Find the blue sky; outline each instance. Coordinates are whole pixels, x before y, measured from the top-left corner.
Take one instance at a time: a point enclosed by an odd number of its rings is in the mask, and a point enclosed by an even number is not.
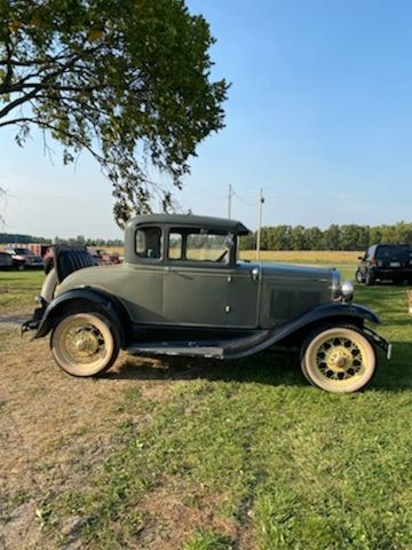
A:
[[[192,172],[177,197],[183,208],[202,214],[225,216],[228,211],[228,187],[233,187],[232,217],[242,219],[252,230],[257,227],[259,191],[264,189],[263,225],[283,224],[326,227],[332,224],[390,224],[403,220],[411,223],[412,174],[412,2],[404,0],[260,0],[253,2],[242,0],[187,0],[191,12],[204,14],[217,41],[210,52],[215,63],[213,78],[225,78],[232,83],[226,106],[226,129],[208,138],[198,149],[199,156],[192,161]],[[123,235],[111,218],[112,203],[110,186],[101,176],[98,168],[84,154],[75,168],[61,166],[57,145],[48,140],[56,155],[52,160],[45,154],[41,137],[37,136],[23,150],[14,144],[11,132],[2,131],[0,155],[0,186],[9,189],[9,195],[2,207],[6,221],[5,231],[55,237],[85,236],[111,238]]]

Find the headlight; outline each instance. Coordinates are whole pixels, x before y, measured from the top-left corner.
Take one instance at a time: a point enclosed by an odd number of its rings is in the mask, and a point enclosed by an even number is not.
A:
[[[354,287],[351,281],[344,281],[341,286],[341,292],[342,300],[346,302],[346,301],[350,301],[353,299],[354,291]]]

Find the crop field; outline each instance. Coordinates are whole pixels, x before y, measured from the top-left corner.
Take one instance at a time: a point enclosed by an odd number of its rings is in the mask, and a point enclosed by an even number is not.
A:
[[[183,550],[412,550],[412,316],[408,315],[407,286],[379,285],[372,287],[355,285],[355,301],[374,310],[383,322],[377,329],[393,343],[393,358],[388,362],[381,353],[377,374],[365,392],[349,395],[329,395],[308,385],[301,374],[298,357],[292,353],[267,354],[225,363],[190,359],[156,360],[122,355],[106,376],[95,379],[78,379],[67,376],[53,364],[46,339],[21,338],[16,321],[25,318],[34,306],[33,297],[38,293],[44,277],[41,272],[0,272],[0,527],[0,548],[94,549]],[[329,265],[339,268],[345,278],[354,278],[358,252],[262,253],[263,260]]]

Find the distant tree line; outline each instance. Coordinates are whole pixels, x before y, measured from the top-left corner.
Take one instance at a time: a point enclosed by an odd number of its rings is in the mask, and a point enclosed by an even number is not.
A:
[[[412,242],[412,224],[401,221],[394,225],[364,226],[354,224],[342,225],[333,224],[324,230],[314,227],[307,228],[301,225],[294,226],[284,225],[269,227],[263,227],[261,231],[261,250],[364,250],[376,242],[399,243]],[[241,250],[256,249],[257,232],[241,238]]]
[[[399,243],[412,243],[412,224],[401,221],[393,225],[365,226],[353,224],[341,225],[333,224],[324,230],[314,227],[282,225],[262,228],[261,233],[261,250],[364,250],[376,242]],[[50,239],[28,235],[19,235],[7,233],[0,233],[0,244],[17,243],[23,244],[33,242],[43,244],[54,243],[79,244],[98,247],[123,246],[124,241],[120,239],[91,239],[80,235],[75,238],[63,239],[57,236],[53,239]],[[241,238],[241,250],[247,250],[256,249],[257,232]]]
[[[75,238],[63,239],[56,236],[53,241],[54,244],[65,243],[71,245],[81,245],[99,247],[114,247],[123,246],[124,242],[122,239],[107,239],[109,240],[101,239],[90,239],[80,235]]]
[[[16,244],[25,245],[29,243],[50,244],[54,244],[65,243],[71,245],[77,244],[100,247],[123,246],[124,242],[122,239],[95,239],[85,238],[84,236],[80,235],[75,238],[64,239],[57,236],[53,239],[29,235],[10,233],[0,233],[0,244]]]

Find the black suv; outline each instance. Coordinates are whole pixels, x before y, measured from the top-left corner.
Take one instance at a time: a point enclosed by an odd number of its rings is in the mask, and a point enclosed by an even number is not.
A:
[[[401,283],[407,280],[409,284],[412,284],[412,245],[406,244],[387,244],[380,243],[370,246],[363,257],[359,257],[360,263],[357,269],[355,276],[358,283],[366,283],[366,285],[372,285],[377,281],[391,281],[394,283]]]

